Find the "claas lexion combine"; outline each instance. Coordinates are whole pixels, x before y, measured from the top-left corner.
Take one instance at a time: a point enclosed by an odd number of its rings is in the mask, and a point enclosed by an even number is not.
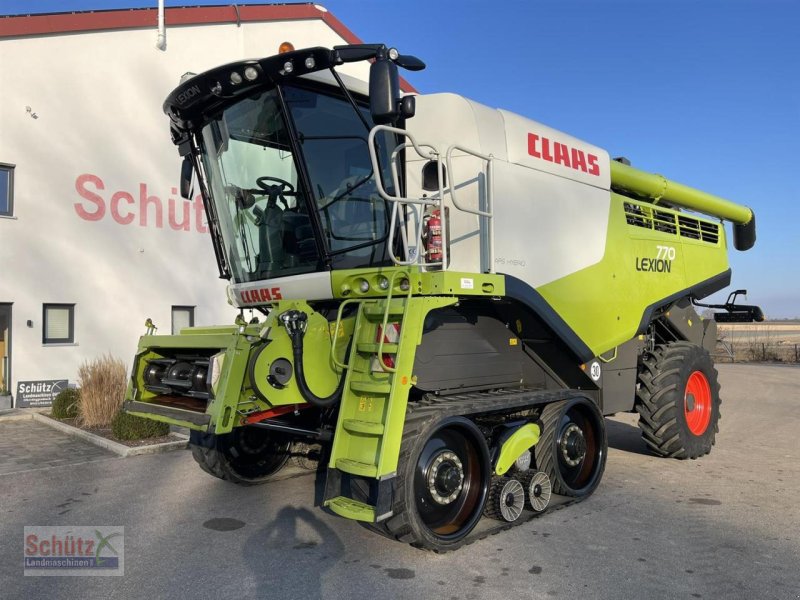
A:
[[[694,459],[711,451],[720,418],[717,375],[710,354],[716,342],[716,320],[699,316],[696,301],[730,285],[724,221],[732,222],[733,246],[746,251],[755,243],[755,214],[748,208],[635,168],[599,148],[514,113],[492,109],[454,94],[402,95],[397,67],[418,71],[424,63],[379,44],[293,50],[259,60],[245,60],[186,77],[163,104],[183,162],[181,190],[188,197],[193,179],[200,186],[221,276],[229,281],[228,302],[242,310],[233,325],[186,328],[177,335],[156,335],[152,326],[140,340],[124,408],[132,414],[190,428],[192,453],[202,469],[219,478],[246,485],[267,481],[294,454],[319,463],[326,481],[323,504],[338,515],[365,522],[388,537],[437,551],[456,548],[493,523],[500,527],[545,510],[550,500],[568,502],[591,495],[601,480],[608,452],[603,415],[637,410],[644,440],[656,455]],[[763,319],[757,307],[736,305],[734,298],[720,307],[720,320]],[[369,83],[337,73],[337,65],[371,60]]]

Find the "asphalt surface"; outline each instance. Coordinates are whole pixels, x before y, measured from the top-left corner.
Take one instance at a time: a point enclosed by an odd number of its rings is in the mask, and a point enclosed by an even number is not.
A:
[[[240,488],[204,475],[185,451],[127,458],[106,458],[0,476],[0,598],[301,598],[433,598],[445,600],[475,600],[487,598],[713,598],[800,599],[800,445],[797,428],[800,411],[800,367],[719,365],[723,390],[721,430],[713,454],[695,462],[658,459],[647,454],[631,414],[608,420],[610,448],[605,478],[592,498],[541,517],[447,555],[434,555],[381,538],[358,525],[314,508],[315,476],[305,475],[253,488]],[[125,577],[22,577],[23,525],[123,525],[125,529]]]

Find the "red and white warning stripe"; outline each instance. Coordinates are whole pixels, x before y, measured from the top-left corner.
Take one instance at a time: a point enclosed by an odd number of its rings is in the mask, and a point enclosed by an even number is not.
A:
[[[395,344],[399,343],[401,327],[399,323],[387,323],[385,331],[382,325],[378,325],[375,341],[379,343],[382,337],[384,344],[388,343]],[[395,368],[395,354],[383,353],[383,363],[390,368]],[[371,363],[371,370],[374,372],[380,372],[385,370],[382,366],[376,353],[373,357]]]

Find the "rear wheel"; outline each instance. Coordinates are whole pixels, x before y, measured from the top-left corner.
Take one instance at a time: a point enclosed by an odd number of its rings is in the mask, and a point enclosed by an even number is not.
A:
[[[438,421],[421,423],[420,431],[414,435],[405,435],[397,470],[397,485],[392,517],[383,524],[386,532],[400,541],[436,551],[451,550],[461,545],[483,515],[491,473],[491,466],[488,449],[484,436],[474,423],[463,417],[448,417]]]
[[[256,485],[264,483],[284,466],[290,455],[290,441],[286,438],[264,429],[253,427],[240,427],[234,429],[231,433],[217,436],[193,431],[190,437],[190,445],[194,459],[204,471],[215,477],[242,485]]]
[[[636,409],[640,416],[639,424],[645,441],[654,454],[682,459],[690,458],[694,459],[709,453],[715,441],[720,415],[720,400],[716,369],[708,352],[702,347],[686,342],[675,342],[657,347],[643,357],[638,379]]]
[[[603,419],[594,403],[582,396],[550,404],[543,409],[540,419],[542,426],[542,437],[534,448],[537,468],[548,476],[554,493],[576,497],[590,496],[600,482],[605,466],[607,450],[607,442]]]

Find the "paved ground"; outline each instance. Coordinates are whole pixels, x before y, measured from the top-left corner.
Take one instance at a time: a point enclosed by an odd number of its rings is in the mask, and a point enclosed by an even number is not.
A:
[[[0,595],[4,598],[219,598],[430,598],[460,600],[527,598],[612,598],[616,599],[707,598],[800,599],[800,446],[797,429],[800,406],[800,368],[744,365],[720,365],[724,399],[722,427],[714,453],[702,460],[684,462],[647,456],[630,414],[608,422],[611,446],[605,479],[592,498],[441,557],[376,537],[358,525],[313,508],[314,476],[299,477],[255,488],[239,488],[208,477],[195,467],[188,452],[95,461],[65,467],[0,476]],[[122,578],[26,578],[22,576],[22,526],[27,525],[125,525],[126,576]]]
[[[116,457],[114,453],[82,440],[78,440],[43,424],[28,419],[5,422],[0,421],[0,475],[7,475],[37,469],[46,469],[54,467],[60,467]]]

